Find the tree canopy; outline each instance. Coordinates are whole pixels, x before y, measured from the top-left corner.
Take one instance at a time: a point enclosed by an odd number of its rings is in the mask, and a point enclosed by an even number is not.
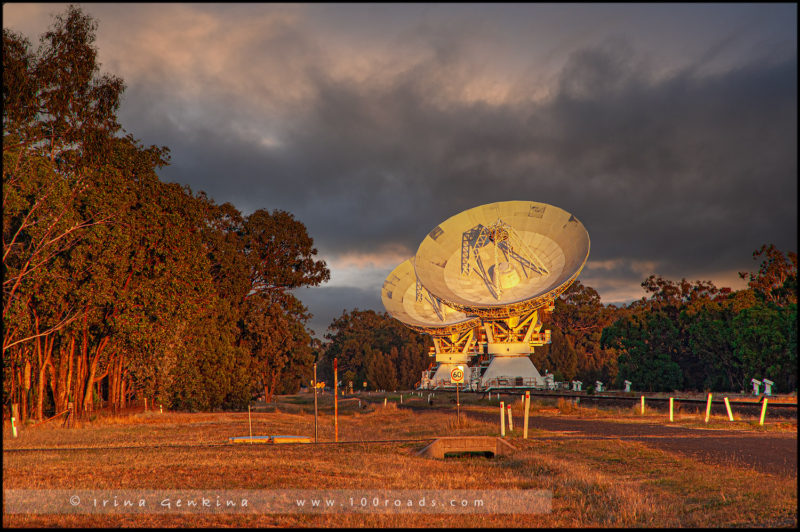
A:
[[[120,408],[133,398],[148,398],[169,406],[192,409],[244,406],[256,390],[288,390],[284,377],[299,387],[298,373],[309,374],[312,341],[305,325],[311,315],[289,291],[326,282],[330,275],[304,225],[289,212],[258,210],[245,217],[231,204],[217,205],[204,194],[159,180],[158,170],[170,162],[167,147],[146,146],[125,132],[117,116],[125,83],[118,77],[100,73],[95,44],[96,21],[72,5],[56,18],[35,51],[25,36],[3,29],[3,335],[4,403],[20,403],[23,419],[63,410],[72,402],[80,414],[104,402]]]

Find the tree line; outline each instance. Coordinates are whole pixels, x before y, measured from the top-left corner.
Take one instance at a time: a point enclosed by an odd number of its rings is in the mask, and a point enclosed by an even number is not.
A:
[[[748,389],[751,378],[773,380],[776,391],[791,392],[797,389],[797,256],[795,252],[782,252],[770,243],[753,252],[753,258],[761,262],[757,273],[740,272],[739,276],[747,281],[747,288],[738,291],[717,287],[709,281],[672,281],[653,274],[641,283],[648,295],[625,306],[602,305],[596,291],[576,281],[557,301],[550,321],[553,343],[533,355],[535,363],[551,368],[557,380],[577,379],[592,385],[596,379],[622,389],[624,380],[630,380],[634,389],[647,391],[704,390],[737,392]]]
[[[304,225],[289,212],[259,210],[245,216],[229,203],[218,205],[202,192],[195,194],[187,187],[160,181],[156,172],[170,161],[166,147],[143,145],[121,127],[117,115],[125,85],[121,78],[99,72],[95,42],[97,22],[71,5],[41,38],[37,49],[22,35],[3,28],[3,403],[19,403],[23,420],[65,410],[72,402],[79,415],[103,402],[123,408],[134,396],[182,409],[242,408],[256,389],[267,395],[296,391],[311,371],[315,348],[305,324],[309,313],[290,290],[327,281],[330,275]]]
[[[624,306],[604,305],[595,289],[576,281],[555,301],[554,310],[544,317],[545,328],[551,329],[552,343],[535,349],[530,358],[541,373],[549,370],[557,381],[579,380],[593,386],[596,380],[622,389],[624,380],[631,380],[633,389],[646,391],[705,390],[737,392],[748,389],[751,378],[772,380],[777,393],[797,390],[797,255],[793,252],[783,253],[772,245],[764,245],[752,255],[762,259],[758,273],[739,273],[749,283],[745,289],[718,288],[708,281],[672,281],[652,274],[642,284],[648,296]],[[320,378],[332,383],[332,358],[338,358],[341,384],[353,383],[356,390],[366,382],[368,389],[408,389],[419,382],[421,371],[429,368],[434,361],[427,353],[432,344],[428,336],[409,330],[386,313],[356,310],[342,313],[331,325],[320,366]]]

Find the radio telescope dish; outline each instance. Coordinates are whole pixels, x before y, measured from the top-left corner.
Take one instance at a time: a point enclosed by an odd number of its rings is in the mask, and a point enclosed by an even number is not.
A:
[[[581,222],[571,214],[553,205],[526,201],[505,201],[478,206],[453,216],[433,229],[419,246],[414,262],[416,277],[424,287],[444,304],[468,314],[493,318],[516,316],[548,305],[576,279],[587,261],[590,245],[588,233]]]
[[[469,316],[442,303],[428,292],[417,280],[411,258],[407,259],[394,269],[383,283],[381,294],[383,305],[392,317],[402,322],[407,326],[417,331],[439,336],[456,333],[470,329],[480,325],[480,319],[474,316]]]

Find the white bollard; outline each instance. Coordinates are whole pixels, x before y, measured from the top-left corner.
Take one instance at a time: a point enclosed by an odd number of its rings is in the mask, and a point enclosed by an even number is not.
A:
[[[509,427],[509,431],[513,431],[513,430],[512,407],[511,404],[507,405],[507,410]]]
[[[530,392],[526,391],[525,397],[524,414],[524,419],[523,438],[527,440],[528,434],[529,417],[530,403]]]
[[[710,393],[708,394],[707,405],[705,420],[705,424],[709,422],[712,403],[712,394]]]
[[[674,421],[673,414],[673,410],[674,400],[671,396],[669,399],[669,421],[672,422]]]
[[[641,414],[644,415],[645,411],[645,397],[643,394],[641,397]]]
[[[724,400],[726,407],[728,416],[730,421],[734,421],[734,419],[730,405],[729,401],[727,397],[725,397]]]
[[[505,437],[505,417],[504,404],[501,400],[500,406],[500,410],[501,432],[501,437]]]
[[[763,426],[765,420],[765,416],[767,407],[767,403],[768,401],[767,397],[764,397],[763,400],[762,409],[760,419],[760,425]]]
[[[11,417],[11,421],[12,431],[13,437],[16,438],[17,436],[17,429],[15,425],[15,418],[13,417]]]

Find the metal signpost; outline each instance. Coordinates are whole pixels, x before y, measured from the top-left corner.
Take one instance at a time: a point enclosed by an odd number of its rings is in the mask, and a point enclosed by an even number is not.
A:
[[[314,438],[315,444],[317,441],[318,432],[317,423],[318,408],[317,397],[317,365],[315,362],[313,367],[314,375],[313,381],[314,393],[314,407],[315,407],[314,411],[315,415],[314,420],[314,431],[315,435]]]
[[[334,414],[335,436],[335,441],[338,442],[338,385],[337,358],[334,358]]]
[[[460,384],[464,382],[464,373],[463,366],[459,365],[451,370],[451,382],[456,383],[457,401],[457,418],[460,424],[460,405],[459,392]]]

